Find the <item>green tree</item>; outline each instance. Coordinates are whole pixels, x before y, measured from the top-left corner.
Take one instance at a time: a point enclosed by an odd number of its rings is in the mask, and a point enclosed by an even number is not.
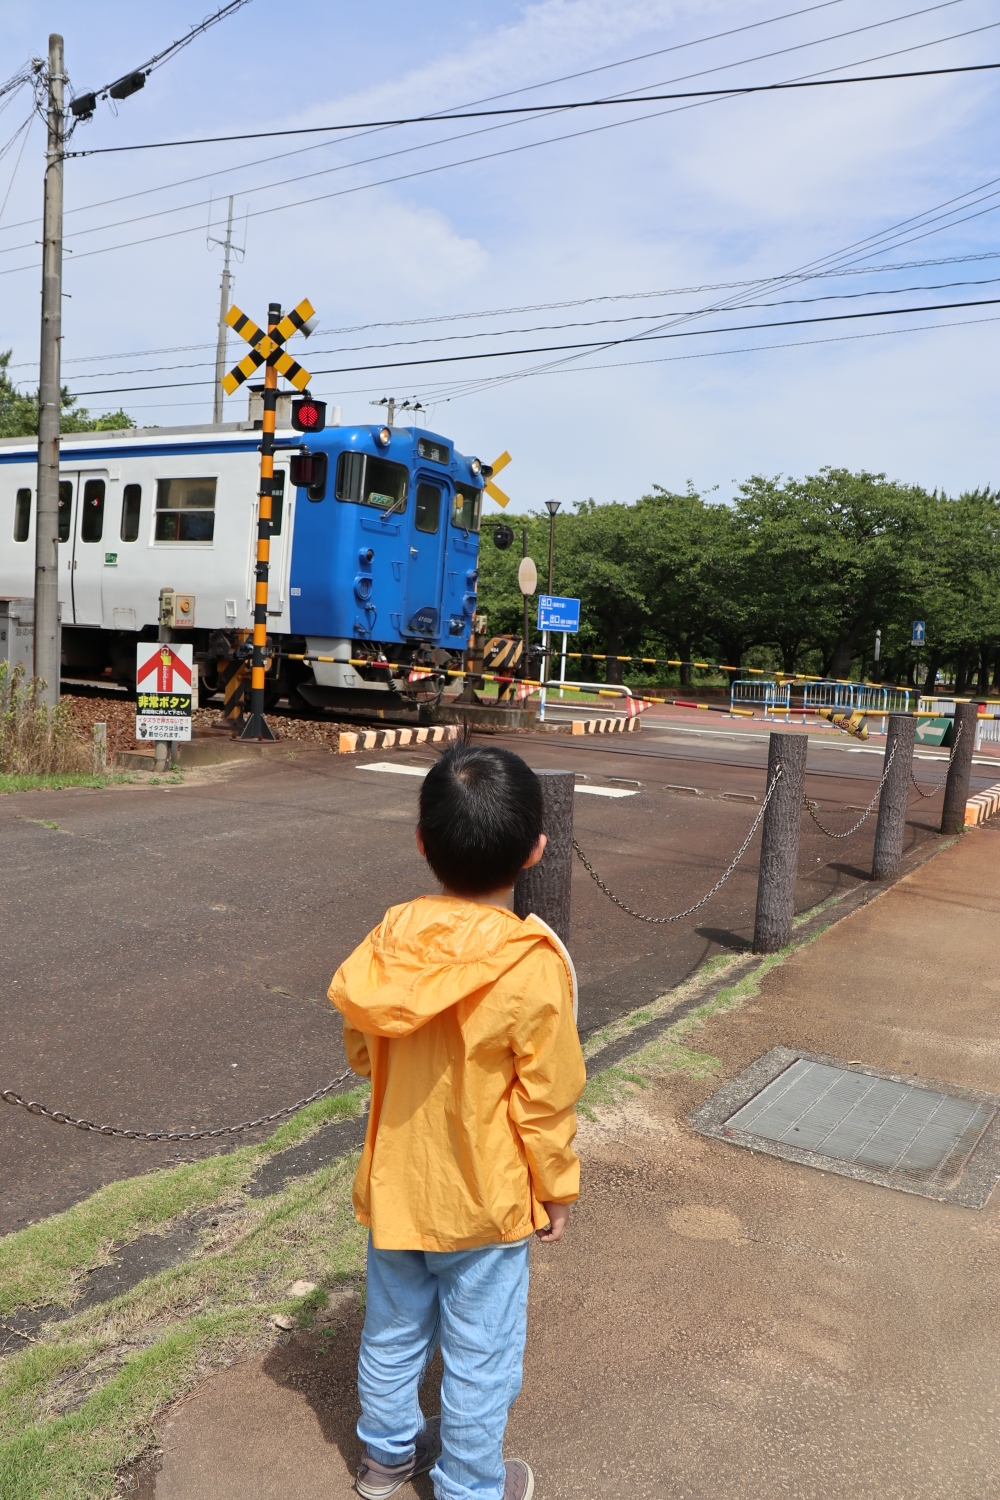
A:
[[[824,675],[846,679],[856,655],[867,655],[867,641],[879,624],[903,617],[916,600],[921,553],[929,540],[926,490],[886,480],[886,475],[825,468],[816,476],[781,482],[755,475],[742,486],[735,506],[753,540],[759,562],[756,571],[763,633],[781,645],[787,670],[794,670],[789,661],[808,641],[820,650]]]
[[[27,395],[19,391],[9,376],[8,367],[12,350],[0,351],[0,437],[33,436],[38,432],[38,393]],[[93,419],[86,409],[76,407],[76,398],[63,386],[61,393],[62,409],[60,427],[62,432],[79,432],[103,430],[118,430],[135,427],[135,423],[122,409]]]

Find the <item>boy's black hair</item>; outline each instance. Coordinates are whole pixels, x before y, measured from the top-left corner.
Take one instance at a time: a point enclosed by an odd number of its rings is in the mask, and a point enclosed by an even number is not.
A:
[[[419,824],[427,859],[434,873],[448,890],[461,895],[480,895],[512,885],[543,831],[543,798],[538,777],[519,756],[505,749],[459,743],[447,750],[425,777],[420,793]]]

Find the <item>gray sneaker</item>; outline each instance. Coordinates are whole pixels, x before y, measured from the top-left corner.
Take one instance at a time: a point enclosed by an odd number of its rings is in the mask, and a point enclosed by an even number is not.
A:
[[[532,1500],[535,1488],[533,1471],[525,1461],[516,1459],[505,1461],[505,1485],[502,1500]]]
[[[415,1438],[415,1452],[410,1460],[398,1465],[387,1466],[368,1456],[364,1457],[358,1469],[355,1484],[356,1492],[366,1500],[384,1500],[415,1476],[431,1469],[441,1453],[440,1429],[440,1417],[428,1418],[426,1428]],[[529,1500],[533,1489],[533,1482],[530,1490],[520,1493],[524,1500]]]

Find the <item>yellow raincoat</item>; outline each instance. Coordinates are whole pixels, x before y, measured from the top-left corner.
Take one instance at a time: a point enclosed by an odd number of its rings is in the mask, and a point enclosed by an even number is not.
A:
[[[572,1203],[579,1195],[579,1162],[571,1146],[576,1130],[575,1104],[585,1084],[585,1068],[575,1023],[575,974],[565,948],[542,920],[448,896],[427,896],[394,908],[336,972],[329,989],[329,999],[343,1013],[346,1056],[356,1073],[372,1078],[370,1117],[352,1196],[357,1219],[371,1228],[376,1248],[450,1251],[521,1239],[549,1222],[543,1202]]]

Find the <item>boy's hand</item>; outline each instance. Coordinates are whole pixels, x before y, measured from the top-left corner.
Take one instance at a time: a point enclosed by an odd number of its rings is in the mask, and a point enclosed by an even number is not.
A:
[[[570,1205],[546,1202],[544,1206],[549,1216],[550,1222],[548,1227],[536,1231],[538,1239],[544,1243],[554,1243],[562,1239],[569,1217]]]

